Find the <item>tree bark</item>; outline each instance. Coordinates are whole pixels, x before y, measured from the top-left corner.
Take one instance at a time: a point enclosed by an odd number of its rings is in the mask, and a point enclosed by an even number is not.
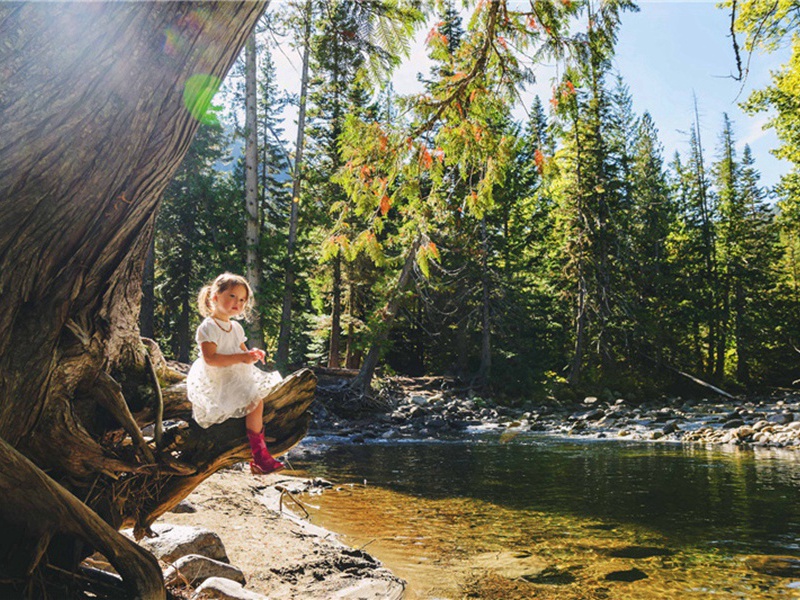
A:
[[[423,241],[420,237],[417,237],[407,252],[401,273],[388,301],[382,312],[382,321],[380,325],[380,329],[363,362],[359,373],[350,385],[350,389],[363,394],[369,390],[374,373],[381,355],[384,350],[390,329],[399,310],[403,292],[410,281],[417,253]]]
[[[217,468],[244,455],[244,436],[217,443],[213,430],[191,431],[184,445],[170,451],[170,432],[165,433],[165,453],[156,455],[156,465],[145,464],[141,441],[125,442],[132,429],[130,420],[152,410],[154,398],[137,325],[143,268],[160,196],[183,157],[220,79],[228,70],[264,8],[265,2],[0,3],[0,26],[5,35],[0,58],[0,258],[0,439],[113,525],[134,522],[141,532],[173,501]],[[26,521],[14,537],[0,539],[0,556],[14,555],[22,567],[9,578],[35,578],[48,541],[37,529],[53,530],[47,508],[31,499],[30,509],[15,517]],[[308,390],[303,401],[268,412],[265,419],[278,451],[302,437]],[[61,554],[51,547],[46,554],[74,568],[74,551]],[[143,574],[122,574],[133,590],[146,585]],[[77,525],[65,528],[67,537],[92,537]],[[23,477],[38,489],[53,488],[33,481],[38,473],[30,468]],[[3,487],[17,475],[4,467],[0,475]],[[1,511],[0,528],[12,527],[7,511]],[[50,506],[67,502],[60,493],[52,492]]]
[[[260,253],[259,252],[261,225],[258,188],[258,146],[257,123],[257,81],[255,33],[253,31],[247,40],[245,48],[245,169],[246,247],[246,276],[255,297],[259,294],[261,275]],[[248,327],[251,339],[256,347],[264,349],[265,343],[259,308],[257,305],[250,316]]]
[[[329,347],[328,368],[340,368],[341,314],[341,290],[342,286],[341,267],[341,251],[333,258],[333,278],[331,324],[331,330]]]
[[[302,178],[303,152],[304,145],[306,108],[308,93],[311,25],[312,17],[312,3],[308,0],[305,7],[304,38],[304,44],[297,134],[293,176],[292,197],[287,248],[285,283],[280,328],[276,356],[276,367],[280,372],[284,372],[288,366],[289,347],[291,332],[291,317],[295,271],[294,255],[299,217],[299,204]]]
[[[152,240],[147,254],[143,276],[142,293],[142,297],[139,324],[142,337],[153,339],[155,335],[154,317],[155,303],[155,289],[154,285],[155,273],[155,255],[154,240]]]

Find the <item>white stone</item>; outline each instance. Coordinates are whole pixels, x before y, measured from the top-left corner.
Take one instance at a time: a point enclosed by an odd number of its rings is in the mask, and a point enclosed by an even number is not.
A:
[[[167,584],[183,580],[194,586],[201,582],[212,577],[221,577],[235,581],[242,585],[246,583],[244,575],[241,570],[229,564],[214,560],[207,557],[195,554],[191,554],[180,558],[164,571],[164,579]]]
[[[236,582],[231,580],[219,577],[213,577],[208,579],[199,586],[192,597],[192,600],[268,600],[267,597],[252,591],[246,589]]]
[[[398,581],[390,580],[369,579],[355,582],[352,586],[339,590],[331,596],[337,600],[401,600],[404,596],[404,592],[405,586]]]
[[[158,536],[153,538],[144,538],[137,543],[165,562],[170,563],[174,562],[180,557],[192,554],[199,554],[223,562],[229,562],[224,546],[221,540],[217,534],[205,528],[166,524],[166,523],[153,525],[152,529]],[[121,532],[133,539],[132,531],[128,529]]]

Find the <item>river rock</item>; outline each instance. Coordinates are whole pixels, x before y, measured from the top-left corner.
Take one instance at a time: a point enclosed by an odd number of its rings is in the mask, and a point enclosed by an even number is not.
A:
[[[626,570],[614,571],[607,574],[604,579],[608,581],[632,582],[648,578],[647,574],[636,568]]]
[[[670,421],[665,424],[661,431],[665,435],[667,435],[679,431],[679,428],[676,421]]]
[[[548,563],[542,558],[527,552],[501,551],[503,552],[491,552],[477,555],[469,560],[470,567],[489,570],[509,579],[524,579],[530,581],[541,575],[548,567]]]
[[[203,582],[195,591],[192,600],[268,600],[267,597],[252,591],[246,589],[240,584],[232,580],[220,577],[211,577]]]
[[[195,585],[211,577],[220,577],[238,582],[242,585],[246,583],[243,571],[229,564],[214,560],[201,555],[191,554],[180,558],[164,571],[165,583],[170,584],[177,581],[186,580],[190,585]]]
[[[174,525],[162,523],[153,525],[152,530],[158,536],[153,538],[143,538],[138,543],[164,562],[171,563],[183,556],[191,554],[198,554],[226,563],[230,563],[222,542],[217,534],[205,528]],[[132,530],[122,530],[125,534],[132,538]]]
[[[600,419],[605,416],[605,412],[601,409],[597,408],[586,413],[579,418],[582,420],[595,421]]]
[[[411,403],[415,404],[418,406],[423,406],[427,404],[429,399],[425,396],[419,395],[412,395],[409,399]]]
[[[750,556],[745,559],[745,564],[751,569],[757,572],[764,574],[781,577],[796,577],[800,576],[800,558],[790,556],[786,556],[764,555],[766,556]]]
[[[658,556],[671,556],[675,552],[666,548],[647,546],[625,546],[625,547],[614,549],[608,552],[609,556],[617,558],[643,559]]]
[[[792,414],[784,413],[773,414],[766,419],[771,423],[782,425],[790,423],[794,420]]]

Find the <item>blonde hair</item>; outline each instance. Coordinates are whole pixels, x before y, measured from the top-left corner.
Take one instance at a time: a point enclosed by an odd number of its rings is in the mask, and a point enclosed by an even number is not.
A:
[[[252,291],[247,279],[239,275],[226,272],[217,277],[213,282],[203,287],[198,294],[198,308],[201,315],[205,317],[212,316],[214,309],[213,297],[227,290],[237,286],[244,286],[247,292],[247,298],[241,314],[241,318],[247,319],[254,305],[254,300]]]

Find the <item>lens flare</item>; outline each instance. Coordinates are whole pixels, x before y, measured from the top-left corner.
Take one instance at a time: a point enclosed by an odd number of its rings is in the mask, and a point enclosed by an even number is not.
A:
[[[217,121],[211,103],[221,84],[222,80],[215,76],[207,74],[197,74],[192,76],[186,81],[183,94],[184,105],[193,117],[204,124],[212,124]]]

